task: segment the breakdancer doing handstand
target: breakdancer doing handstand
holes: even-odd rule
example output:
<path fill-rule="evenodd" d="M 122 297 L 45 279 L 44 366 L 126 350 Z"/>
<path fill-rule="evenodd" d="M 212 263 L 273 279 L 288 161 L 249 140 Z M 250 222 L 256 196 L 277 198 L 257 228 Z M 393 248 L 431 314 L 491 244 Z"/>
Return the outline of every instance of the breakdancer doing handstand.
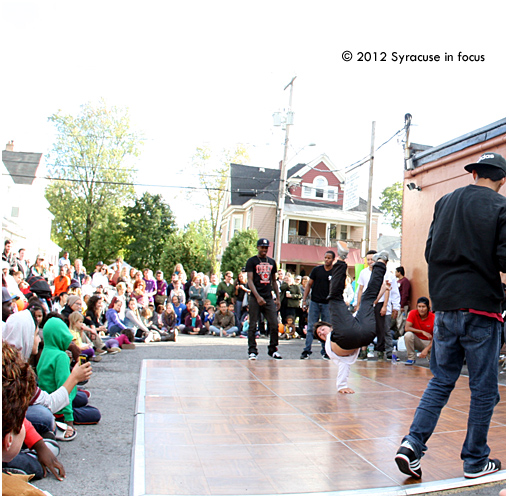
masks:
<path fill-rule="evenodd" d="M 337 387 L 339 393 L 350 394 L 355 392 L 347 384 L 350 367 L 356 360 L 361 347 L 369 345 L 376 336 L 375 311 L 374 307 L 381 295 L 389 289 L 389 283 L 383 283 L 388 258 L 388 254 L 385 250 L 373 255 L 374 264 L 368 285 L 362 296 L 360 305 L 355 318 L 348 310 L 343 298 L 347 268 L 345 260 L 349 251 L 345 243 L 338 241 L 338 259 L 333 266 L 328 299 L 332 325 L 321 321 L 314 324 L 314 332 L 317 338 L 325 342 L 326 351 L 332 361 L 338 366 Z"/>

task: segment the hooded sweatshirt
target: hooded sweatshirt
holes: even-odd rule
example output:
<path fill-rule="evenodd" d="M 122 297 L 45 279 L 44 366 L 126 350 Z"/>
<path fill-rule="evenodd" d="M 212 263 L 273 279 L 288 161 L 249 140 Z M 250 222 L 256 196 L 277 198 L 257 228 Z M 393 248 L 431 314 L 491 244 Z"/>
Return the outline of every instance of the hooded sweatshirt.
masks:
<path fill-rule="evenodd" d="M 70 360 L 66 351 L 73 339 L 73 337 L 67 326 L 61 319 L 55 318 L 51 318 L 46 323 L 44 327 L 44 347 L 37 366 L 37 371 L 40 388 L 50 393 L 56 390 L 64 384 L 68 377 L 70 372 Z M 77 391 L 75 386 L 69 396 L 69 404 L 61 410 L 65 421 L 74 421 L 72 403 Z"/>
<path fill-rule="evenodd" d="M 5 341 L 19 349 L 24 360 L 28 361 L 32 353 L 34 342 L 34 338 L 36 327 L 31 313 L 28 309 L 14 314 L 9 317 L 3 329 L 3 338 Z M 58 411 L 63 407 L 69 404 L 69 396 L 66 388 L 62 386 L 51 393 L 42 390 L 38 387 L 30 405 L 42 405 L 46 407 L 54 413 Z"/>
<path fill-rule="evenodd" d="M 4 327 L 3 326 L 2 336 L 5 341 L 19 349 L 24 360 L 27 362 L 31 355 L 34 343 L 34 339 L 36 327 L 32 314 L 29 310 L 23 310 L 23 311 L 10 315 L 7 320 Z"/>

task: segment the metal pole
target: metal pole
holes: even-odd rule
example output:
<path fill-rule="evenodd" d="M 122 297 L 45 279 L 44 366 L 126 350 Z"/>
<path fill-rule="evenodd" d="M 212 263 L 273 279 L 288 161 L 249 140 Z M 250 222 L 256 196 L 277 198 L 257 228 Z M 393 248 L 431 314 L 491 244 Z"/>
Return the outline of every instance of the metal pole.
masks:
<path fill-rule="evenodd" d="M 281 251 L 283 235 L 283 221 L 284 207 L 286 192 L 287 156 L 289 140 L 290 125 L 286 123 L 286 128 L 284 150 L 284 155 L 281 167 L 277 208 L 276 221 L 276 239 L 274 249 L 274 259 L 279 269 L 281 262 Z M 290 83 L 286 86 L 284 90 L 290 86 L 289 110 L 291 110 L 293 93 L 293 83 L 296 77 L 293 77 Z"/>
<path fill-rule="evenodd" d="M 371 227 L 372 205 L 372 195 L 373 173 L 374 153 L 375 131 L 376 122 L 374 120 L 372 123 L 371 150 L 370 155 L 370 166 L 369 175 L 368 194 L 367 206 L 366 221 L 366 252 L 370 250 L 370 237 Z"/>

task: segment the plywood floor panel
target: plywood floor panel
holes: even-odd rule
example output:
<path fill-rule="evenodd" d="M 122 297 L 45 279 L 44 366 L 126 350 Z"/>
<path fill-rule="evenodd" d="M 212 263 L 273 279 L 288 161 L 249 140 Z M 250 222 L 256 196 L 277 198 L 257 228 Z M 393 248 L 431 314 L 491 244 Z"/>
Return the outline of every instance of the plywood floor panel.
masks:
<path fill-rule="evenodd" d="M 465 437 L 470 397 L 467 377 L 460 378 L 428 444 L 429 448 L 422 461 L 423 479 L 418 482 L 400 473 L 394 462 L 394 456 L 401 440 L 408 430 L 416 408 L 431 376 L 430 370 L 415 366 L 393 365 L 387 362 L 358 362 L 352 367 L 349 385 L 357 392 L 349 395 L 338 394 L 335 385 L 337 369 L 334 364 L 320 360 L 247 361 L 148 360 L 144 362 L 138 403 L 144 419 L 144 431 L 136 435 L 136 446 L 142 457 L 133 461 L 143 464 L 133 471 L 133 481 L 143 484 L 133 489 L 148 495 L 258 495 L 288 493 L 309 493 L 391 488 L 404 490 L 413 484 L 462 478 L 461 446 Z M 489 435 L 492 456 L 501 459 L 505 470 L 506 399 L 504 386 L 500 386 L 501 401 L 495 409 Z"/>

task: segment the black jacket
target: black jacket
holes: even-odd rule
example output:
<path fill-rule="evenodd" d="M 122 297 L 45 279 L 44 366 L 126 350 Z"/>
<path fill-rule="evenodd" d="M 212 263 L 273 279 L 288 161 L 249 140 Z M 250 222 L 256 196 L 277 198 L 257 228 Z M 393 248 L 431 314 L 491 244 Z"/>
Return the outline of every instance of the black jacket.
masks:
<path fill-rule="evenodd" d="M 500 313 L 504 295 L 499 272 L 505 272 L 506 264 L 506 198 L 487 187 L 469 185 L 446 195 L 437 202 L 426 245 L 425 256 L 428 263 L 429 289 L 433 310 L 438 311 L 465 309 L 472 309 L 489 312 Z"/>

